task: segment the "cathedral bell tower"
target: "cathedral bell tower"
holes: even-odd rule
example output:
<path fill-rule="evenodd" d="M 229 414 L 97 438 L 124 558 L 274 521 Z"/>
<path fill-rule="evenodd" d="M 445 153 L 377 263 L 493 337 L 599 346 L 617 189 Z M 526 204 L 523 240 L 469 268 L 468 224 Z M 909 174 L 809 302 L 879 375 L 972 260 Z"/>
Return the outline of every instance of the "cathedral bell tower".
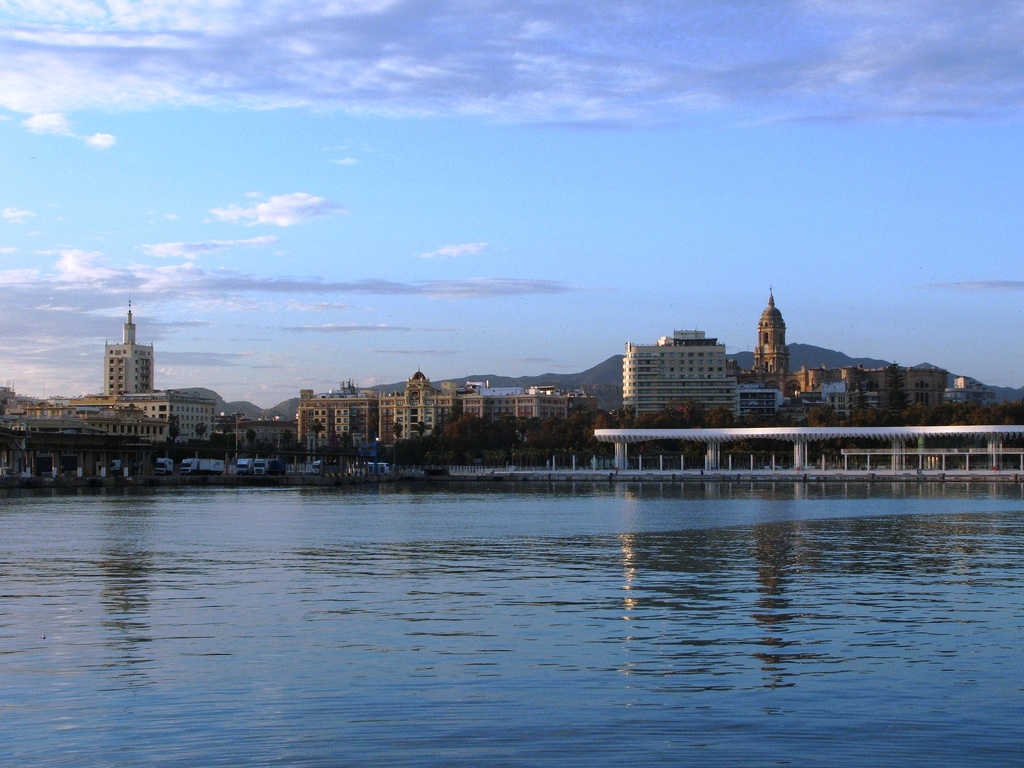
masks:
<path fill-rule="evenodd" d="M 754 353 L 754 371 L 763 374 L 787 374 L 789 367 L 789 351 L 786 345 L 785 337 L 786 327 L 781 313 L 775 306 L 773 294 L 770 292 L 768 305 L 762 313 L 759 321 L 757 330 L 758 338 Z"/>

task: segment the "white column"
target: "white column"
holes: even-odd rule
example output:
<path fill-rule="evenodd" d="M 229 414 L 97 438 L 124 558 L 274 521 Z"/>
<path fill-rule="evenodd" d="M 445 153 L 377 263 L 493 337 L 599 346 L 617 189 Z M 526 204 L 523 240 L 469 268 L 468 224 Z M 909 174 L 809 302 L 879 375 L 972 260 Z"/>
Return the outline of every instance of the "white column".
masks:
<path fill-rule="evenodd" d="M 623 442 L 615 442 L 615 455 L 614 464 L 616 469 L 625 469 L 628 461 L 628 452 L 627 443 Z"/>

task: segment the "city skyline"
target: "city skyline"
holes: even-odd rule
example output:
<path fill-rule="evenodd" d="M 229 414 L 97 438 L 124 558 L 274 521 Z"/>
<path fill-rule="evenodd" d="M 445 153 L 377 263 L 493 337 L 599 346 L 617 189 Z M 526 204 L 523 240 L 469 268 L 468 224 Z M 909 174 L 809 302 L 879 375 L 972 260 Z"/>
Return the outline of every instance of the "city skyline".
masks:
<path fill-rule="evenodd" d="M 650 343 L 676 329 L 700 328 L 724 341 L 730 354 L 754 349 L 756 321 L 772 286 L 791 340 L 911 365 L 929 362 L 999 387 L 1024 385 L 1019 349 L 1022 277 L 1017 255 L 1024 222 L 1020 192 L 1024 19 L 1016 3 L 987 3 L 984 11 L 935 0 L 909 6 L 783 2 L 770 6 L 596 2 L 583 9 L 551 2 L 511 8 L 489 3 L 447 3 L 431 8 L 382 2 L 222 5 L 26 2 L 0 7 L 0 314 L 1 382 L 38 397 L 101 391 L 103 342 L 118 340 L 130 298 L 142 343 L 155 345 L 155 387 L 201 386 L 264 406 L 350 379 L 362 386 L 402 381 L 419 368 L 436 380 L 484 372 L 510 376 L 583 371 L 636 343 Z"/>

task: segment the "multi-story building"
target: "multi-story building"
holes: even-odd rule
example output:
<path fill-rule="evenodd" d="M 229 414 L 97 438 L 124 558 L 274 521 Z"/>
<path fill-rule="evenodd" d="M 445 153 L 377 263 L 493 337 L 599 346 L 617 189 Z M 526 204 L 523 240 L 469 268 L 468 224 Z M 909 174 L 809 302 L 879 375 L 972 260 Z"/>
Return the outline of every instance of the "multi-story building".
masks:
<path fill-rule="evenodd" d="M 829 391 L 829 384 L 844 383 L 843 398 L 835 388 L 831 389 L 837 396 L 833 401 L 838 405 L 837 410 L 843 413 L 865 407 L 887 409 L 892 403 L 890 387 L 891 377 L 890 367 L 873 368 L 869 369 L 862 366 L 850 366 L 839 368 L 822 367 L 809 369 L 803 368 L 787 376 L 787 390 L 798 396 Z M 935 406 L 942 402 L 948 379 L 948 371 L 930 366 L 920 367 L 897 367 L 907 405 Z"/>
<path fill-rule="evenodd" d="M 972 379 L 963 376 L 959 376 L 954 379 L 954 386 L 946 389 L 943 396 L 944 401 L 948 402 L 971 403 L 983 406 L 992 405 L 996 402 L 996 395 L 995 391 Z"/>
<path fill-rule="evenodd" d="M 551 386 L 514 387 L 494 388 L 486 386 L 484 382 L 467 382 L 465 386 L 457 390 L 458 401 L 461 405 L 463 414 L 483 418 L 489 421 L 496 421 L 505 416 L 516 418 L 567 418 L 572 398 Z"/>
<path fill-rule="evenodd" d="M 404 391 L 382 395 L 379 401 L 379 435 L 381 443 L 392 444 L 398 439 L 428 435 L 442 428 L 451 413 L 457 399 L 457 387 L 454 382 L 442 382 L 439 389 L 431 386 L 430 381 L 420 370 L 408 380 Z"/>
<path fill-rule="evenodd" d="M 179 441 L 195 439 L 208 439 L 214 430 L 216 401 L 182 390 L 166 390 L 119 395 L 93 395 L 70 399 L 71 406 L 90 406 L 112 408 L 133 408 L 149 418 L 163 420 L 167 425 L 167 436 Z"/>
<path fill-rule="evenodd" d="M 738 412 L 741 417 L 748 416 L 769 417 L 777 414 L 782 404 L 783 400 L 781 391 L 772 386 L 760 386 L 756 384 L 739 384 L 738 389 Z"/>
<path fill-rule="evenodd" d="M 239 448 L 246 447 L 254 450 L 274 448 L 278 450 L 294 447 L 297 434 L 297 421 L 277 418 L 270 419 L 266 418 L 254 419 L 237 418 L 232 425 Z"/>
<path fill-rule="evenodd" d="M 726 371 L 725 344 L 719 344 L 717 338 L 706 338 L 704 331 L 677 331 L 670 337 L 662 337 L 656 344 L 650 345 L 627 343 L 623 366 L 623 406 L 634 408 L 636 413 L 655 412 L 685 400 L 696 402 L 707 408 L 726 407 L 734 413 L 738 413 L 737 378 Z"/>
<path fill-rule="evenodd" d="M 60 430 L 75 429 L 74 424 L 79 424 L 82 432 L 120 436 L 144 442 L 158 443 L 166 441 L 168 424 L 166 420 L 150 416 L 134 406 L 116 402 L 89 403 L 87 399 L 52 398 L 39 401 L 25 407 L 24 417 L 27 430 L 34 431 L 46 429 L 53 431 L 59 426 Z"/>
<path fill-rule="evenodd" d="M 350 383 L 344 385 L 337 391 L 317 394 L 311 389 L 300 390 L 300 402 L 297 410 L 296 433 L 299 443 L 310 448 L 348 446 L 359 446 L 373 441 L 376 436 L 379 403 L 377 393 L 371 390 L 359 390 Z"/>
<path fill-rule="evenodd" d="M 149 392 L 153 390 L 154 351 L 152 345 L 144 345 L 136 343 L 136 327 L 133 321 L 132 310 L 129 302 L 127 320 L 123 326 L 122 344 L 105 344 L 104 367 L 104 383 L 103 394 L 108 395 L 117 395 Z"/>

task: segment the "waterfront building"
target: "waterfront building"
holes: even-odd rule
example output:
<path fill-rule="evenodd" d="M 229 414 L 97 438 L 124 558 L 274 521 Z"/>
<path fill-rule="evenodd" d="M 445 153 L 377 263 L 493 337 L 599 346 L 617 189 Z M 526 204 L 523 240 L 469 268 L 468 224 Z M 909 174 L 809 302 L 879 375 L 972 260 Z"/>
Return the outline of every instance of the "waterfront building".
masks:
<path fill-rule="evenodd" d="M 407 380 L 405 391 L 381 395 L 379 403 L 379 436 L 381 443 L 391 445 L 397 440 L 428 435 L 441 429 L 450 416 L 457 399 L 457 385 L 453 382 L 442 382 L 439 388 L 435 388 L 420 370 Z"/>
<path fill-rule="evenodd" d="M 296 431 L 298 442 L 311 450 L 326 447 L 356 447 L 373 441 L 376 437 L 379 412 L 378 394 L 372 390 L 358 389 L 350 382 L 342 385 L 339 389 L 317 394 L 311 389 L 300 389 L 300 402 L 297 410 Z"/>
<path fill-rule="evenodd" d="M 47 432 L 54 433 L 71 431 L 82 434 L 101 434 L 124 437 L 148 443 L 165 442 L 167 435 L 167 420 L 150 416 L 135 406 L 116 403 L 90 403 L 84 398 L 51 398 L 24 406 L 24 416 L 19 417 L 18 423 L 26 432 L 35 433 Z"/>
<path fill-rule="evenodd" d="M 466 382 L 465 386 L 457 389 L 457 396 L 464 415 L 479 417 L 489 421 L 497 421 L 504 417 L 528 419 L 567 418 L 570 406 L 573 398 L 551 386 L 512 387 L 494 388 L 487 386 L 485 382 Z"/>
<path fill-rule="evenodd" d="M 104 383 L 103 394 L 108 395 L 117 395 L 149 392 L 153 390 L 154 351 L 152 345 L 137 344 L 135 327 L 130 302 L 127 319 L 123 326 L 122 343 L 118 344 L 106 343 L 104 359 Z"/>
<path fill-rule="evenodd" d="M 623 405 L 634 409 L 635 413 L 655 412 L 686 400 L 697 402 L 706 408 L 725 407 L 738 414 L 737 378 L 726 371 L 725 346 L 716 339 L 706 337 L 704 330 L 677 331 L 670 337 L 663 337 L 655 344 L 641 344 L 627 343 L 623 366 Z"/>
<path fill-rule="evenodd" d="M 71 406 L 91 406 L 114 409 L 133 408 L 147 417 L 164 421 L 167 426 L 166 436 L 182 442 L 194 439 L 208 439 L 214 430 L 216 401 L 185 390 L 165 390 L 118 395 L 89 395 L 68 400 Z"/>
<path fill-rule="evenodd" d="M 255 419 L 237 418 L 229 429 L 234 428 L 238 448 L 246 447 L 252 449 L 275 449 L 279 450 L 293 446 L 296 440 L 297 433 L 297 421 L 277 418 L 263 418 Z"/>

